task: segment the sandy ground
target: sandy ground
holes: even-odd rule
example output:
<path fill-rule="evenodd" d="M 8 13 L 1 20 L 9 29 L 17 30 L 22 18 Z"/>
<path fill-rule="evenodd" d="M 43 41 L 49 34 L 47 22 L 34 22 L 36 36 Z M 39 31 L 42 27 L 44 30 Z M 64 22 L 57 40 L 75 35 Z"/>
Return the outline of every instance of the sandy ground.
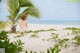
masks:
<path fill-rule="evenodd" d="M 43 41 L 43 39 L 47 39 L 51 37 L 50 35 L 51 35 L 51 33 L 54 33 L 54 32 L 61 35 L 59 35 L 60 38 L 66 37 L 65 38 L 72 38 L 73 36 L 67 36 L 65 34 L 67 34 L 67 32 L 69 32 L 69 31 L 65 31 L 61 29 L 66 28 L 66 27 L 78 27 L 79 29 L 80 25 L 77 25 L 75 26 L 75 25 L 46 25 L 46 24 L 30 24 L 28 25 L 28 30 L 39 30 L 39 29 L 44 29 L 44 30 L 51 29 L 51 28 L 56 29 L 57 31 L 52 31 L 52 32 L 42 32 L 38 34 L 39 38 L 30 38 L 30 36 L 31 34 L 28 34 L 24 36 L 19 38 L 14 38 L 14 36 L 16 36 L 16 34 L 9 34 L 9 37 L 11 39 L 11 41 L 14 41 L 20 39 L 21 41 L 24 42 L 25 44 L 23 45 L 24 47 L 23 47 L 23 50 L 24 50 L 23 52 L 20 53 L 26 53 L 24 51 L 28 50 L 27 51 L 34 51 L 35 52 L 35 51 L 37 52 L 40 53 L 40 51 L 44 51 L 45 53 L 47 53 L 47 48 L 52 47 L 54 46 L 55 43 L 54 43 L 54 41 Z M 71 47 L 68 48 L 68 49 L 65 49 L 64 48 L 60 51 L 60 53 L 80 53 L 79 51 L 80 51 L 80 47 L 73 47 L 72 45 Z M 19 30 L 19 27 L 17 26 L 17 32 Z M 7 28 L 9 30 L 9 28 Z"/>

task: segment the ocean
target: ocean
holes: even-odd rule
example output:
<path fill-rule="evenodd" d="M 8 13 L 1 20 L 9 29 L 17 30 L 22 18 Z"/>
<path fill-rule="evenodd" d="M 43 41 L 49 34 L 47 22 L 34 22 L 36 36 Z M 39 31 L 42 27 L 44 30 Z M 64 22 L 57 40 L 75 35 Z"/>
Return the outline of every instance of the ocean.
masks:
<path fill-rule="evenodd" d="M 50 24 L 63 25 L 80 25 L 80 20 L 28 20 L 28 23 L 31 24 Z"/>

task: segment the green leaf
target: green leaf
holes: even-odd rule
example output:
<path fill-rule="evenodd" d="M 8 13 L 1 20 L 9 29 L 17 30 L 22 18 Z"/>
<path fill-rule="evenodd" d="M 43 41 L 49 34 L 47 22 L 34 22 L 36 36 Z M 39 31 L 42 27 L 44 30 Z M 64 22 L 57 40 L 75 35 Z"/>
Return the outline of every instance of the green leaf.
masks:
<path fill-rule="evenodd" d="M 20 19 L 21 15 L 22 14 L 18 14 L 16 17 L 15 22 L 16 22 Z"/>
<path fill-rule="evenodd" d="M 28 53 L 28 51 L 25 51 L 25 53 Z"/>
<path fill-rule="evenodd" d="M 30 0 L 19 0 L 20 7 L 34 7 L 34 6 Z"/>
<path fill-rule="evenodd" d="M 7 0 L 7 7 L 12 18 L 15 18 L 17 13 L 18 13 L 20 9 L 19 5 L 19 1 L 17 0 Z"/>
<path fill-rule="evenodd" d="M 47 53 L 50 53 L 50 51 L 51 50 L 47 49 Z"/>
<path fill-rule="evenodd" d="M 32 7 L 30 7 L 26 9 L 22 12 L 24 13 L 24 12 L 29 15 L 34 17 L 39 18 L 40 17 L 40 13 L 39 12 L 36 8 Z"/>

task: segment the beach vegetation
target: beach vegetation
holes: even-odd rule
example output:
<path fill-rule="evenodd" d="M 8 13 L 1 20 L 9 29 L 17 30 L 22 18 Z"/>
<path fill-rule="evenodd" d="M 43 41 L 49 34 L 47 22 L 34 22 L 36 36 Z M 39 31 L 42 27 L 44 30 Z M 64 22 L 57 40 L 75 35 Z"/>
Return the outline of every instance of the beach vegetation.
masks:
<path fill-rule="evenodd" d="M 10 25 L 7 23 L 9 22 L 1 21 L 0 22 L 0 30 L 2 30 L 6 28 L 6 26 Z"/>
<path fill-rule="evenodd" d="M 62 30 L 67 30 L 72 31 L 66 34 L 70 35 L 80 35 L 80 28 L 72 27 L 71 28 L 69 27 L 65 28 Z"/>
<path fill-rule="evenodd" d="M 75 28 L 76 27 L 66 28 L 64 30 L 70 30 L 71 32 L 73 32 L 71 33 L 73 35 L 75 34 L 75 36 L 72 38 L 71 39 L 68 39 L 68 38 L 59 38 L 59 34 L 56 33 L 51 33 L 51 36 L 52 38 L 50 38 L 46 40 L 53 40 L 53 42 L 55 42 L 55 43 L 53 47 L 51 47 L 46 50 L 47 51 L 47 53 L 59 53 L 62 50 L 62 48 L 67 48 L 70 47 L 70 45 L 73 45 L 73 44 L 79 46 L 80 45 L 80 36 L 79 35 L 80 35 L 80 32 L 79 31 L 80 31 L 80 28 Z M 5 42 L 5 40 L 4 39 L 6 39 L 6 42 L 9 42 L 9 43 L 6 43 L 6 44 L 9 44 L 10 43 L 10 44 L 14 44 L 14 47 L 13 48 L 15 47 L 16 50 L 17 50 L 17 52 L 22 51 L 23 47 L 22 47 L 23 43 L 22 44 L 20 40 L 16 41 L 16 42 L 10 42 L 10 40 L 8 38 L 5 38 L 5 37 L 9 37 L 7 35 L 8 32 L 5 32 L 5 31 L 1 31 L 1 33 L 0 33 L 4 38 L 2 38 L 0 37 L 1 38 L 1 41 L 2 41 L 1 44 L 2 44 L 2 42 Z M 39 38 L 39 36 L 37 34 L 41 32 L 47 32 L 50 31 L 53 32 L 54 30 L 51 29 L 48 29 L 48 30 L 43 30 L 41 29 L 41 30 L 35 30 L 35 31 L 31 30 L 26 32 L 25 30 L 24 32 L 21 32 L 21 34 L 22 36 L 25 36 L 26 34 L 28 34 L 28 33 L 33 33 L 30 35 L 30 38 Z M 32 52 L 32 53 L 37 53 L 37 52 L 30 51 L 30 53 Z M 25 52 L 28 53 L 28 51 Z M 44 53 L 44 52 L 41 52 L 41 53 Z M 3 39 L 4 41 L 2 41 Z M 20 33 L 20 32 L 17 32 Z M 3 36 L 6 35 L 6 36 Z M 14 51 L 16 51 L 14 50 Z M 75 33 L 76 32 L 76 33 Z M 73 34 L 72 33 L 73 33 Z M 2 45 L 1 46 L 2 46 Z M 11 46 L 12 46 L 12 45 Z"/>
<path fill-rule="evenodd" d="M 62 29 L 65 30 L 70 30 L 75 31 L 76 30 L 80 30 L 80 28 L 72 27 L 71 28 L 69 27 Z"/>
<path fill-rule="evenodd" d="M 47 49 L 47 53 L 59 53 L 61 49 L 60 50 L 59 45 L 55 44 L 54 48 L 50 47 L 51 48 Z"/>
<path fill-rule="evenodd" d="M 70 46 L 68 45 L 69 41 L 68 43 L 69 39 L 67 38 L 62 38 L 64 39 L 59 39 L 58 43 L 59 45 L 59 46 L 67 48 L 68 47 Z"/>
<path fill-rule="evenodd" d="M 27 13 L 26 14 L 37 18 L 40 17 L 40 13 L 39 12 L 34 6 L 30 0 L 15 0 L 17 1 L 11 0 L 7 0 L 7 8 L 10 14 L 8 17 L 8 19 L 12 22 L 12 26 L 11 29 L 14 34 L 16 31 L 16 23 L 20 18 L 23 13 Z M 22 13 L 20 13 L 18 12 L 22 9 L 21 8 L 25 7 L 27 9 L 24 9 Z"/>
<path fill-rule="evenodd" d="M 0 34 L 0 48 L 4 48 L 5 49 L 5 53 L 17 53 L 22 51 L 23 50 L 23 46 L 21 45 L 25 44 L 20 40 L 14 41 L 12 43 L 8 37 L 8 32 L 4 31 L 1 31 Z"/>
<path fill-rule="evenodd" d="M 58 38 L 59 34 L 53 33 L 51 33 L 51 35 L 52 37 L 47 39 L 47 41 L 52 40 L 52 38 L 55 42 L 58 41 L 59 36 Z"/>
<path fill-rule="evenodd" d="M 52 33 L 51 32 L 52 38 L 52 39 L 57 40 L 57 39 L 59 35 L 60 34 Z"/>
<path fill-rule="evenodd" d="M 27 31 L 21 32 L 18 31 L 16 32 L 20 34 L 17 36 L 15 36 L 15 38 L 24 36 L 30 33 L 37 34 L 41 32 L 47 32 L 52 31 L 56 31 L 56 29 L 50 29 L 44 30 L 40 29 L 42 30 L 34 30 L 36 31 L 30 30 L 26 32 Z"/>
<path fill-rule="evenodd" d="M 29 36 L 31 37 L 29 38 L 39 38 L 39 36 L 35 34 L 33 34 Z"/>
<path fill-rule="evenodd" d="M 8 34 L 7 36 L 8 32 L 4 31 L 0 31 L 0 40 L 3 40 L 8 39 Z"/>
<path fill-rule="evenodd" d="M 5 49 L 5 53 L 14 53 L 21 52 L 23 48 L 22 45 L 23 44 L 20 40 L 16 42 L 10 42 L 10 40 L 8 39 L 4 40 L 5 41 L 1 40 L 0 41 L 0 48 L 4 48 Z M 16 46 L 16 44 L 17 44 L 17 45 Z"/>
<path fill-rule="evenodd" d="M 30 51 L 31 52 L 26 51 L 24 52 L 27 53 L 36 53 L 38 52 Z"/>
<path fill-rule="evenodd" d="M 71 42 L 73 43 L 77 46 L 79 46 L 80 44 L 80 36 L 75 36 L 73 39 L 74 42 Z M 75 40 L 76 41 L 74 41 L 74 40 Z"/>

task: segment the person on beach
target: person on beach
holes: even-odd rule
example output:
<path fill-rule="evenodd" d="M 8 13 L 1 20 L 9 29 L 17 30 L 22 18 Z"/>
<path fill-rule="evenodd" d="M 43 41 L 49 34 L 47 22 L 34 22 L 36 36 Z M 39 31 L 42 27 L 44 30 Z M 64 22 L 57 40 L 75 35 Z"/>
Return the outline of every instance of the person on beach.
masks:
<path fill-rule="evenodd" d="M 20 32 L 25 31 L 27 31 L 27 21 L 26 23 L 27 19 L 27 14 L 25 13 L 23 13 L 20 20 Z"/>

